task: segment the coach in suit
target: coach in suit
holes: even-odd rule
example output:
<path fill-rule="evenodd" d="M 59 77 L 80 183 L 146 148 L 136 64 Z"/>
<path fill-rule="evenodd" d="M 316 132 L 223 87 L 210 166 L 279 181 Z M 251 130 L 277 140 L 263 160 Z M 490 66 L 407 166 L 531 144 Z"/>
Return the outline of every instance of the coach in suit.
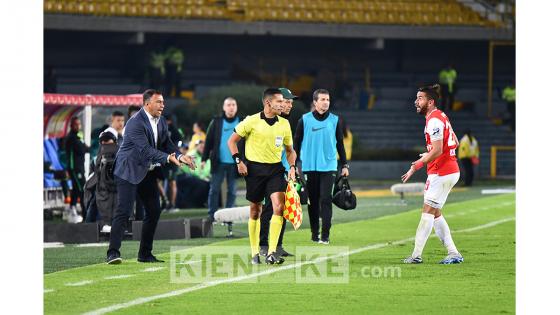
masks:
<path fill-rule="evenodd" d="M 123 142 L 118 151 L 116 157 L 114 172 L 114 176 L 117 187 L 117 209 L 112 221 L 109 249 L 107 253 L 107 264 L 118 264 L 122 262 L 119 251 L 127 221 L 130 216 L 137 193 L 140 197 L 145 208 L 145 214 L 143 222 L 140 246 L 138 253 L 138 262 L 163 262 L 152 255 L 153 238 L 161 212 L 159 197 L 157 186 L 156 167 L 169 163 L 173 163 L 179 167 L 181 163 L 185 163 L 192 169 L 196 168 L 192 158 L 181 154 L 168 136 L 168 131 L 166 122 L 160 118 L 164 108 L 164 100 L 161 92 L 149 88 L 143 94 L 143 108 L 136 114 L 130 118 L 126 125 L 126 131 Z"/>

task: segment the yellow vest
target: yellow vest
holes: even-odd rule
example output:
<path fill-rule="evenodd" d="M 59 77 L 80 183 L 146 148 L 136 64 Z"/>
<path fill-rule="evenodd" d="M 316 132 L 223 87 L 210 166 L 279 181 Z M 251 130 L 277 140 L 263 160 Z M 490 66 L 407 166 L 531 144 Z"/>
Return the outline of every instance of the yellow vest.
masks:
<path fill-rule="evenodd" d="M 479 158 L 479 149 L 477 140 L 476 140 L 473 135 L 472 139 L 472 143 L 469 138 L 467 134 L 465 134 L 460 141 L 458 157 L 459 159 L 477 157 L 475 158 Z"/>

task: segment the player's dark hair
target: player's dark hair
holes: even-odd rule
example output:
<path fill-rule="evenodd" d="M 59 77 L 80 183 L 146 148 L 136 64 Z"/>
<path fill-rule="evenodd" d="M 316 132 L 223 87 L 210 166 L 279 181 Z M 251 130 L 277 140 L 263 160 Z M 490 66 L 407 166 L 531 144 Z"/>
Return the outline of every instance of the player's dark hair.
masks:
<path fill-rule="evenodd" d="M 112 113 L 112 117 L 124 117 L 124 113 L 120 111 L 115 111 Z"/>
<path fill-rule="evenodd" d="M 150 100 L 153 95 L 162 95 L 162 92 L 154 89 L 148 89 L 143 92 L 143 103 L 144 105 Z"/>
<path fill-rule="evenodd" d="M 265 101 L 265 100 L 270 98 L 277 94 L 282 94 L 280 90 L 277 88 L 266 88 L 268 89 L 264 90 L 262 100 Z"/>
<path fill-rule="evenodd" d="M 140 106 L 132 105 L 128 107 L 128 117 L 130 118 L 133 112 L 137 112 L 140 111 L 141 107 Z"/>
<path fill-rule="evenodd" d="M 313 92 L 313 101 L 317 101 L 319 96 L 319 94 L 325 94 L 330 95 L 329 91 L 325 89 L 318 89 Z"/>
<path fill-rule="evenodd" d="M 420 87 L 418 90 L 420 92 L 424 92 L 426 95 L 428 99 L 433 99 L 437 106 L 437 102 L 439 99 L 439 93 L 440 85 L 438 84 L 432 84 L 434 85 L 429 85 Z"/>

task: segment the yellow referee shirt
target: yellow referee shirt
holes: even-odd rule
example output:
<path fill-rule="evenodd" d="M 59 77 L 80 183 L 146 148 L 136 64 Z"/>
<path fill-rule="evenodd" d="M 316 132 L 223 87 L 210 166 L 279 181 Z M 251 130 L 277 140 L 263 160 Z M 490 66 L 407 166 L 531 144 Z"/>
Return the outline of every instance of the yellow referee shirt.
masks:
<path fill-rule="evenodd" d="M 261 112 L 247 117 L 235 127 L 235 132 L 240 136 L 246 139 L 245 150 L 245 156 L 249 161 L 272 164 L 281 162 L 281 158 L 283 146 L 293 145 L 292 135 L 290 125 L 287 119 L 277 116 L 273 125 L 271 125 L 264 119 L 266 118 L 263 112 Z"/>

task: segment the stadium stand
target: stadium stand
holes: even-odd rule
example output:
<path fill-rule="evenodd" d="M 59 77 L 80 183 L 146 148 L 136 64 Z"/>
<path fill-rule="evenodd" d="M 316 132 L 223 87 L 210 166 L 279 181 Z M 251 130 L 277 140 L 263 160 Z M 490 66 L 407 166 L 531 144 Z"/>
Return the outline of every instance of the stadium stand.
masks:
<path fill-rule="evenodd" d="M 277 21 L 286 22 L 291 21 L 317 23 L 352 24 L 426 25 L 447 25 L 466 26 L 503 27 L 502 23 L 487 19 L 467 6 L 458 1 L 446 0 L 424 1 L 401 0 L 397 1 L 367 0 L 334 1 L 330 0 L 229 0 L 225 1 L 201 0 L 83 0 L 73 1 L 47 0 L 43 4 L 46 13 L 76 14 L 81 15 L 144 17 L 183 19 L 222 19 L 238 21 Z"/>

